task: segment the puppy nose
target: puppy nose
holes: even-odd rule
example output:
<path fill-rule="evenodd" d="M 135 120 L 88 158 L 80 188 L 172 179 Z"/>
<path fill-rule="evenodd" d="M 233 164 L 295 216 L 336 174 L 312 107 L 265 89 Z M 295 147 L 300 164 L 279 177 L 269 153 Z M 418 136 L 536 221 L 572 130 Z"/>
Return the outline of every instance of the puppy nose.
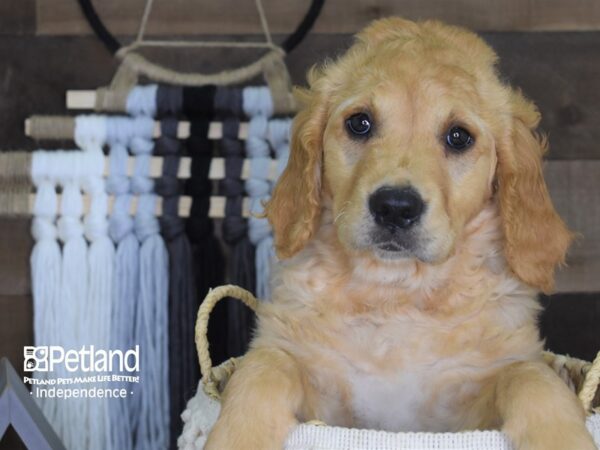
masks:
<path fill-rule="evenodd" d="M 393 231 L 398 228 L 402 229 L 406 229 L 412 226 L 418 219 L 421 215 L 424 209 L 424 203 L 419 194 L 413 188 L 409 187 L 398 188 L 392 187 L 381 187 L 369 197 L 369 209 L 374 218 L 376 223 Z"/>

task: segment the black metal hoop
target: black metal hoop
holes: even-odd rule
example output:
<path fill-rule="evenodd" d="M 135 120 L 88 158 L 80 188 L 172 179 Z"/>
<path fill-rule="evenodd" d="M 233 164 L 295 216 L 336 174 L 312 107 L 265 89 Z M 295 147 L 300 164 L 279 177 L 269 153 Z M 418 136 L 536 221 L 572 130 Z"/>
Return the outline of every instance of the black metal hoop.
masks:
<path fill-rule="evenodd" d="M 97 37 L 100 39 L 109 52 L 113 55 L 118 52 L 122 45 L 106 27 L 98 15 L 90 0 L 77 0 L 87 21 Z M 321 11 L 324 4 L 325 0 L 312 0 L 310 7 L 306 14 L 294 32 L 289 35 L 283 42 L 281 47 L 287 54 L 298 46 L 312 28 Z"/>

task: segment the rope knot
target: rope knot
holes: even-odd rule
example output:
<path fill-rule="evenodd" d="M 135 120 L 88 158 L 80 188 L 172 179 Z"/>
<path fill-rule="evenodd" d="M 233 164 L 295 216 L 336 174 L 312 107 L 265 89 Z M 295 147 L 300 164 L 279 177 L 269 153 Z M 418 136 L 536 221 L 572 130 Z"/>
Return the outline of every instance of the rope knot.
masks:
<path fill-rule="evenodd" d="M 248 221 L 248 229 L 249 227 L 248 235 L 251 241 L 255 245 L 266 239 L 271 237 L 271 229 L 267 219 L 263 218 L 250 217 Z"/>
<path fill-rule="evenodd" d="M 160 219 L 161 229 L 163 234 L 168 241 L 170 241 L 181 235 L 185 232 L 185 225 L 184 221 L 180 218 L 176 216 L 172 215 L 164 216 Z"/>
<path fill-rule="evenodd" d="M 142 242 L 152 235 L 159 233 L 160 229 L 159 222 L 154 213 L 156 205 L 156 196 L 151 194 L 140 195 L 137 207 L 137 212 L 135 216 L 135 232 L 140 242 Z"/>
<path fill-rule="evenodd" d="M 36 241 L 49 240 L 53 241 L 57 239 L 58 236 L 57 229 L 53 221 L 47 218 L 38 217 L 34 217 L 32 221 L 32 225 L 31 229 L 33 237 Z"/>
<path fill-rule="evenodd" d="M 272 148 L 275 149 L 280 145 L 288 143 L 290 139 L 290 131 L 291 119 L 275 119 L 269 121 L 267 138 Z"/>
<path fill-rule="evenodd" d="M 70 216 L 63 216 L 58 219 L 57 223 L 58 235 L 59 239 L 64 243 L 66 243 L 75 238 L 83 237 L 84 233 L 84 227 L 79 218 Z"/>
<path fill-rule="evenodd" d="M 245 87 L 242 92 L 243 99 L 242 101 L 244 112 L 248 117 L 253 117 L 259 115 L 269 117 L 273 115 L 274 107 L 270 89 L 264 85 L 259 87 Z"/>
<path fill-rule="evenodd" d="M 126 102 L 126 111 L 133 116 L 146 116 L 153 117 L 156 115 L 157 95 L 158 85 L 154 84 L 143 86 L 135 86 L 128 94 Z"/>
<path fill-rule="evenodd" d="M 270 154 L 270 150 L 268 142 L 265 139 L 267 135 L 268 122 L 265 116 L 255 116 L 250 119 L 248 130 L 248 137 L 246 141 L 246 150 L 248 157 L 252 158 L 261 157 L 268 157 Z"/>
<path fill-rule="evenodd" d="M 107 138 L 107 119 L 105 116 L 93 115 L 85 115 L 81 116 L 77 116 L 75 120 L 75 134 L 74 138 L 76 143 L 79 148 L 87 150 L 90 149 L 101 149 Z"/>
<path fill-rule="evenodd" d="M 85 216 L 84 223 L 84 228 L 85 236 L 89 242 L 93 242 L 108 236 L 109 225 L 108 221 L 105 216 L 97 213 L 91 213 Z"/>

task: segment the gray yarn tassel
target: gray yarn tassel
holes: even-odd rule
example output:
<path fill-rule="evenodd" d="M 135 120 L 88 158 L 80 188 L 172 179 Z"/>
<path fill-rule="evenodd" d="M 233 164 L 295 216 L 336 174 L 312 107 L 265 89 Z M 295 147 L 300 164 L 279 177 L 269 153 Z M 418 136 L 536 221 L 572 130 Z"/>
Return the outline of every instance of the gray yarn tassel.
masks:
<path fill-rule="evenodd" d="M 248 238 L 248 220 L 242 217 L 243 196 L 245 192 L 244 184 L 241 178 L 241 172 L 244 159 L 244 150 L 243 143 L 237 139 L 239 125 L 239 121 L 226 118 L 223 122 L 223 138 L 221 142 L 221 152 L 225 159 L 225 177 L 221 182 L 220 187 L 223 195 L 227 196 L 225 215 L 222 225 L 222 231 L 223 239 L 231 248 L 227 274 L 228 282 L 242 287 L 254 293 L 256 285 L 255 248 Z M 228 327 L 227 351 L 232 356 L 240 356 L 246 352 L 251 338 L 251 332 L 254 325 L 254 314 L 244 305 L 240 302 L 235 300 L 227 300 Z"/>
<path fill-rule="evenodd" d="M 115 202 L 109 225 L 110 236 L 117 247 L 115 259 L 116 262 L 113 281 L 113 299 L 111 348 L 126 351 L 134 347 L 134 330 L 136 303 L 139 290 L 139 243 L 133 231 L 134 226 L 132 217 L 128 214 L 131 201 L 130 184 L 126 174 L 128 153 L 124 142 L 112 142 L 110 150 L 110 175 L 107 181 L 107 189 L 115 195 Z M 113 449 L 129 450 L 133 448 L 133 428 L 139 414 L 139 392 L 137 397 L 129 396 L 125 399 L 112 399 L 109 406 L 110 410 L 111 430 L 110 441 Z M 131 392 L 133 387 L 130 383 L 119 383 L 119 387 Z"/>
<path fill-rule="evenodd" d="M 177 178 L 181 141 L 168 136 L 176 132 L 177 120 L 163 120 L 161 124 L 163 135 L 157 142 L 156 151 L 164 155 L 162 173 L 162 177 L 156 181 L 155 192 L 163 198 L 163 215 L 161 219 L 161 231 L 166 243 L 169 256 L 169 359 L 170 409 L 171 448 L 176 448 L 176 442 L 183 429 L 183 423 L 180 416 L 188 400 L 194 395 L 200 376 L 194 337 L 194 321 L 197 311 L 197 299 L 193 274 L 193 259 L 191 245 L 186 235 L 184 222 L 178 215 L 178 201 L 181 194 L 181 186 Z"/>

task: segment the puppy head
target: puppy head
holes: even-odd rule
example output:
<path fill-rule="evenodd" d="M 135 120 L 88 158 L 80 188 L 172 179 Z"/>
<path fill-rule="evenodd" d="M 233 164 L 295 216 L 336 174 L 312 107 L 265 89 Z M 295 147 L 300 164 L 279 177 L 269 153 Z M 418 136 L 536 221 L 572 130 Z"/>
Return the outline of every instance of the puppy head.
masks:
<path fill-rule="evenodd" d="M 541 159 L 545 147 L 534 131 L 539 121 L 539 114 L 534 106 L 498 80 L 495 68 L 496 54 L 473 33 L 436 22 L 415 23 L 399 19 L 385 19 L 374 23 L 359 35 L 355 44 L 337 61 L 309 73 L 309 89 L 299 91 L 299 101 L 304 105 L 293 124 L 290 160 L 266 208 L 267 215 L 274 229 L 276 250 L 281 258 L 289 257 L 299 251 L 314 234 L 319 224 L 322 196 L 330 196 L 335 226 L 340 243 L 350 253 L 369 252 L 383 261 L 409 257 L 433 264 L 443 262 L 451 255 L 467 223 L 496 195 L 504 228 L 506 258 L 514 273 L 527 283 L 546 291 L 552 288 L 554 266 L 563 260 L 571 236 L 551 205 L 542 174 Z"/>

